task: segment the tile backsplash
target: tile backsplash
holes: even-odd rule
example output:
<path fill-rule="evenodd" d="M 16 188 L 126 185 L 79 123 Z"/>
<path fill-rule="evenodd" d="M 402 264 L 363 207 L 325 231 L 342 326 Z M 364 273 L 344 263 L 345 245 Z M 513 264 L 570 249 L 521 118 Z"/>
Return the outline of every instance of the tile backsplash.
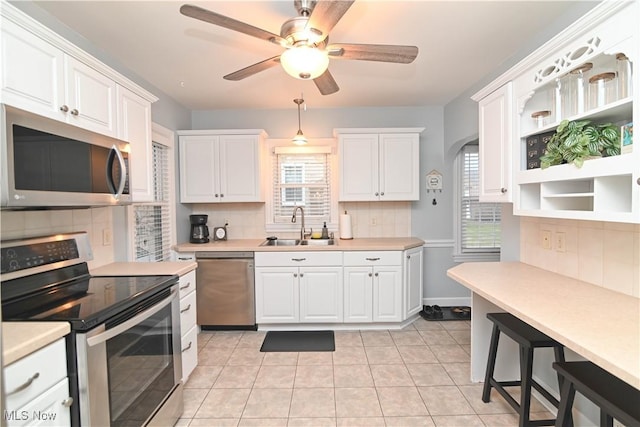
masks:
<path fill-rule="evenodd" d="M 339 204 L 339 212 L 348 211 L 352 218 L 352 235 L 357 238 L 380 237 L 409 237 L 411 233 L 411 202 L 347 202 Z M 249 239 L 262 238 L 270 234 L 275 234 L 281 237 L 290 237 L 283 233 L 268 233 L 265 228 L 265 205 L 261 203 L 230 203 L 226 204 L 205 204 L 193 205 L 192 214 L 209 214 L 208 225 L 212 232 L 213 227 L 222 226 L 228 221 L 228 237 L 234 239 Z M 185 241 L 188 237 L 178 236 L 178 242 Z M 339 236 L 337 228 L 334 233 Z"/>
<path fill-rule="evenodd" d="M 90 268 L 96 267 L 110 263 L 114 261 L 114 243 L 103 245 L 103 230 L 110 230 L 113 236 L 113 212 L 111 207 L 102 207 L 100 208 L 60 210 L 18 211 L 1 211 L 0 216 L 1 239 L 6 240 L 68 232 L 86 231 L 89 235 L 91 246 L 93 250 L 94 259 L 88 263 Z"/>
<path fill-rule="evenodd" d="M 520 226 L 521 240 L 521 261 L 528 264 L 633 296 L 640 297 L 640 225 L 605 222 L 568 220 L 522 217 Z M 550 249 L 545 249 L 542 242 L 544 233 L 550 235 Z M 564 251 L 558 249 L 558 233 L 564 233 Z"/>

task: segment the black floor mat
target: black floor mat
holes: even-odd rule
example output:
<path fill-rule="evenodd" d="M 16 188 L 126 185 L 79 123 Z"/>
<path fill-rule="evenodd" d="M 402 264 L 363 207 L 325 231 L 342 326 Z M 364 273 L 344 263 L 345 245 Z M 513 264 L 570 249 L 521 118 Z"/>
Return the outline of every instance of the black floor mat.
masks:
<path fill-rule="evenodd" d="M 334 331 L 269 331 L 266 335 L 260 350 L 262 352 L 298 352 L 321 351 L 335 351 Z"/>
<path fill-rule="evenodd" d="M 471 320 L 471 311 L 470 307 L 466 306 L 446 306 L 441 308 L 442 317 L 438 317 L 435 313 L 431 315 L 427 314 L 424 309 L 420 311 L 420 315 L 426 320 L 435 321 L 462 320 Z M 426 307 L 431 307 L 429 306 L 423 306 Z"/>

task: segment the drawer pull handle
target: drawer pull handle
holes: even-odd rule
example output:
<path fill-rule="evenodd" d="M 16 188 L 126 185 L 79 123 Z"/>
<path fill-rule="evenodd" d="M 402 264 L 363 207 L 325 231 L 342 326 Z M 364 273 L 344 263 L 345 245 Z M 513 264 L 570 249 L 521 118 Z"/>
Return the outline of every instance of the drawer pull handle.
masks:
<path fill-rule="evenodd" d="M 375 273 L 375 277 L 378 277 L 379 275 L 379 273 Z"/>
<path fill-rule="evenodd" d="M 189 310 L 190 310 L 191 306 L 191 304 L 189 304 L 186 308 L 180 311 L 180 313 L 183 313 Z"/>
<path fill-rule="evenodd" d="M 178 259 L 182 261 L 188 261 L 193 259 L 189 257 L 188 257 L 179 257 Z"/>
<path fill-rule="evenodd" d="M 64 407 L 71 407 L 74 401 L 72 397 L 67 397 L 61 402 Z"/>
<path fill-rule="evenodd" d="M 368 273 L 368 276 L 371 277 L 372 277 L 372 273 Z"/>
<path fill-rule="evenodd" d="M 183 353 L 191 349 L 192 345 L 192 341 L 190 341 L 187 347 L 183 349 L 182 350 Z"/>
<path fill-rule="evenodd" d="M 181 285 L 179 289 L 181 290 L 186 289 L 190 287 L 190 282 L 188 282 L 188 283 L 182 286 Z"/>
<path fill-rule="evenodd" d="M 15 389 L 7 394 L 7 396 L 11 395 L 16 394 L 26 389 L 32 384 L 35 379 L 39 378 L 40 375 L 39 372 L 36 372 L 23 384 L 19 386 Z"/>
<path fill-rule="evenodd" d="M 72 115 L 77 116 L 79 115 L 79 111 L 76 109 L 72 109 L 71 112 Z"/>
<path fill-rule="evenodd" d="M 301 262 L 301 261 L 305 261 L 307 259 L 305 258 L 292 258 L 292 261 Z"/>
<path fill-rule="evenodd" d="M 64 112 L 65 113 L 69 111 L 69 107 L 67 105 L 63 105 L 60 107 L 60 111 Z"/>
<path fill-rule="evenodd" d="M 367 261 L 378 261 L 381 259 L 378 257 L 374 257 L 376 258 L 366 258 Z"/>

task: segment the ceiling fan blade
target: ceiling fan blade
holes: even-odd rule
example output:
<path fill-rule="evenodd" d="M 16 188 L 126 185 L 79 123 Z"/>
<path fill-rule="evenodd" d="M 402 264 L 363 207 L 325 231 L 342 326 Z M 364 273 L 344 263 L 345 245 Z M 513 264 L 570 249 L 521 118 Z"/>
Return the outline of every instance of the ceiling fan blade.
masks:
<path fill-rule="evenodd" d="M 280 63 L 280 56 L 276 56 L 254 64 L 237 71 L 224 76 L 224 80 L 238 81 L 251 76 L 260 72 L 268 69 Z"/>
<path fill-rule="evenodd" d="M 320 35 L 322 41 L 326 38 L 331 30 L 343 16 L 355 0 L 320 0 L 315 5 L 306 25 L 306 29 L 316 33 Z"/>
<path fill-rule="evenodd" d="M 183 15 L 239 32 L 261 39 L 285 46 L 289 43 L 280 36 L 265 30 L 220 14 L 192 5 L 186 4 L 181 6 L 180 11 Z"/>
<path fill-rule="evenodd" d="M 322 95 L 329 95 L 334 93 L 338 91 L 339 87 L 331 74 L 328 69 L 323 73 L 323 74 L 313 80 Z"/>
<path fill-rule="evenodd" d="M 336 43 L 328 46 L 327 49 L 331 58 L 339 59 L 360 60 L 400 63 L 411 63 L 418 56 L 418 48 L 415 46 L 393 45 L 359 44 L 350 44 Z"/>

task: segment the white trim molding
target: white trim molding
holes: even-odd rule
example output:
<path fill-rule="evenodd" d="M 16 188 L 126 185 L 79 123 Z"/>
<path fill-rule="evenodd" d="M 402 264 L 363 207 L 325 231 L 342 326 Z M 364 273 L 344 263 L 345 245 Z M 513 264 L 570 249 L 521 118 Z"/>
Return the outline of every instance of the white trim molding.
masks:
<path fill-rule="evenodd" d="M 431 239 L 433 240 L 428 240 L 423 244 L 423 248 L 453 248 L 455 245 L 455 240 L 451 239 Z"/>

